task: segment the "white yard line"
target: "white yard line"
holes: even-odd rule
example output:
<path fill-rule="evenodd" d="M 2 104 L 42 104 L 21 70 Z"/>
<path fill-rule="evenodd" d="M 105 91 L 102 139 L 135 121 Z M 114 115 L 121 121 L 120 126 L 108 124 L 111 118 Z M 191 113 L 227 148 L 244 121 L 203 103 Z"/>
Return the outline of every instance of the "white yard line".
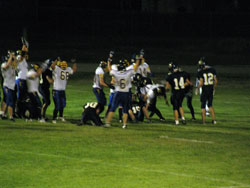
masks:
<path fill-rule="evenodd" d="M 191 139 L 179 138 L 170 137 L 165 135 L 163 135 L 159 137 L 161 138 L 173 140 L 186 142 L 199 143 L 214 144 L 214 142 L 210 141 L 203 141 Z"/>
<path fill-rule="evenodd" d="M 127 168 L 141 171 L 154 172 L 159 173 L 168 174 L 176 176 L 186 177 L 191 178 L 200 179 L 217 182 L 222 182 L 230 184 L 237 184 L 237 186 L 220 187 L 223 188 L 250 188 L 250 185 L 237 182 L 230 180 L 224 179 L 214 178 L 203 176 L 198 176 L 187 174 L 182 173 L 170 172 L 163 170 L 152 169 L 142 168 L 126 165 L 121 165 L 104 161 L 98 160 L 82 159 L 71 157 L 61 155 L 57 155 L 51 154 L 41 153 L 25 151 L 11 150 L 6 150 L 13 153 L 26 154 L 33 155 L 50 157 L 63 158 L 73 160 L 77 160 L 82 162 L 95 163 L 104 163 L 105 165 L 119 167 Z"/>

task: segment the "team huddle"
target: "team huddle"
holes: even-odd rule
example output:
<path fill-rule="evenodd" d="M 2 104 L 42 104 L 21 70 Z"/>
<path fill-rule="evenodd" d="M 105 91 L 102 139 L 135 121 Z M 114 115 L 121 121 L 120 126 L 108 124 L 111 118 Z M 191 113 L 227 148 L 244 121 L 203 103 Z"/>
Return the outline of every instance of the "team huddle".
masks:
<path fill-rule="evenodd" d="M 193 84 L 190 80 L 190 75 L 171 61 L 168 66 L 169 71 L 166 80 L 165 84 L 155 84 L 151 78 L 152 74 L 148 64 L 145 62 L 143 49 L 139 54 L 132 57 L 130 61 L 122 59 L 117 63 L 112 63 L 114 52 L 110 52 L 109 57 L 107 61 L 101 61 L 95 72 L 93 90 L 97 100 L 97 102 L 89 102 L 84 105 L 81 122 L 79 125 L 87 124 L 89 120 L 93 124 L 99 126 L 110 127 L 112 119 L 117 108 L 119 108 L 119 120 L 122 124 L 122 128 L 127 128 L 127 120 L 134 121 L 144 121 L 151 122 L 151 118 L 155 113 L 161 121 L 165 121 L 165 119 L 160 111 L 156 106 L 158 96 L 162 96 L 164 99 L 167 105 L 169 105 L 168 99 L 166 93 L 171 90 L 171 95 L 170 100 L 173 107 L 174 115 L 175 125 L 179 125 L 179 119 L 181 119 L 182 124 L 186 124 L 182 103 L 184 98 L 187 97 L 187 105 L 190 110 L 192 116 L 192 120 L 196 120 L 193 105 L 192 107 Z M 200 92 L 202 119 L 202 123 L 205 124 L 206 113 L 211 113 L 212 123 L 216 125 L 214 110 L 212 104 L 216 86 L 217 86 L 217 79 L 215 69 L 207 65 L 204 58 L 201 58 L 198 63 L 198 69 L 196 85 L 196 93 Z M 107 102 L 103 88 L 105 87 L 110 88 L 110 96 L 108 106 L 105 115 L 105 122 L 103 122 L 99 116 L 104 110 Z M 107 74 L 111 75 L 111 79 L 110 83 L 106 83 L 104 77 Z"/>
<path fill-rule="evenodd" d="M 165 84 L 156 84 L 152 79 L 153 75 L 148 64 L 145 62 L 144 53 L 142 49 L 138 55 L 133 55 L 130 60 L 122 59 L 115 63 L 113 61 L 114 51 L 110 52 L 107 61 L 101 61 L 95 72 L 93 83 L 93 93 L 95 94 L 97 101 L 84 104 L 81 120 L 78 125 L 88 124 L 90 122 L 94 125 L 106 127 L 110 127 L 115 112 L 118 107 L 119 111 L 119 120 L 122 124 L 122 128 L 127 128 L 127 122 L 130 121 L 134 122 L 143 121 L 151 122 L 151 118 L 155 114 L 159 117 L 160 121 L 166 121 L 161 112 L 157 107 L 157 97 L 162 96 L 168 106 L 170 106 L 166 92 L 171 91 L 170 101 L 173 107 L 175 125 L 180 125 L 179 118 L 182 124 L 186 124 L 182 102 L 185 97 L 192 116 L 192 120 L 195 120 L 195 114 L 192 104 L 193 84 L 190 80 L 190 75 L 173 62 L 168 63 L 168 74 L 165 80 Z M 46 111 L 51 102 L 50 86 L 52 86 L 52 95 L 54 106 L 52 121 L 54 124 L 58 120 L 65 121 L 63 113 L 66 106 L 66 93 L 65 93 L 68 77 L 77 71 L 77 66 L 75 62 L 72 67 L 68 67 L 68 63 L 59 57 L 48 59 L 43 64 L 32 64 L 30 69 L 27 62 L 28 58 L 28 43 L 24 38 L 22 49 L 15 52 L 9 50 L 7 55 L 2 57 L 1 69 L 3 94 L 0 115 L 1 119 L 9 119 L 14 122 L 16 117 L 25 119 L 28 121 L 37 120 L 42 123 L 47 121 Z M 216 69 L 206 65 L 204 57 L 198 61 L 199 68 L 197 74 L 196 93 L 200 93 L 202 117 L 202 122 L 205 123 L 207 108 L 211 114 L 212 123 L 216 125 L 214 109 L 212 105 L 214 92 L 217 85 Z M 110 88 L 110 95 L 108 105 L 104 91 L 104 87 Z M 100 115 L 106 109 L 105 114 L 105 123 L 101 120 Z M 105 75 L 110 75 L 110 81 L 106 82 Z"/>

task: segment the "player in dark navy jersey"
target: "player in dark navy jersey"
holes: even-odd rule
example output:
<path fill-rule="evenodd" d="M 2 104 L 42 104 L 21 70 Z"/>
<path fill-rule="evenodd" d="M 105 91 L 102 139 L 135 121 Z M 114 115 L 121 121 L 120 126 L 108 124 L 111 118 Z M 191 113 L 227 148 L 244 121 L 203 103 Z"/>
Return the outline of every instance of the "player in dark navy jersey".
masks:
<path fill-rule="evenodd" d="M 214 109 L 212 104 L 213 102 L 213 96 L 215 92 L 216 87 L 218 82 L 216 74 L 216 70 L 212 67 L 206 65 L 205 61 L 200 60 L 198 63 L 199 66 L 201 71 L 198 72 L 198 77 L 200 81 L 200 83 L 197 88 L 197 89 L 202 88 L 201 99 L 200 97 L 201 103 L 202 117 L 202 121 L 204 125 L 205 123 L 206 112 L 205 108 L 206 104 L 208 105 L 210 113 L 211 113 L 212 121 L 213 124 L 216 124 Z"/>
<path fill-rule="evenodd" d="M 53 82 L 53 75 L 51 67 L 50 69 L 51 64 L 55 61 L 57 61 L 57 59 L 47 59 L 43 65 L 43 71 L 42 75 L 40 79 L 40 83 L 39 92 L 41 93 L 42 97 L 43 103 L 41 111 L 42 117 L 42 121 L 45 121 L 46 119 L 46 111 L 48 107 L 51 103 L 50 96 L 50 86 Z"/>
<path fill-rule="evenodd" d="M 166 88 L 167 92 L 171 88 L 172 93 L 171 96 L 171 102 L 173 106 L 175 122 L 176 125 L 179 125 L 179 118 L 178 111 L 180 112 L 182 121 L 183 124 L 187 124 L 186 123 L 184 115 L 184 111 L 182 107 L 182 103 L 185 95 L 185 86 L 186 86 L 191 83 L 190 82 L 188 79 L 186 74 L 180 71 L 179 70 L 179 69 L 173 62 L 169 63 L 169 68 L 170 74 L 167 76 L 166 81 Z"/>
<path fill-rule="evenodd" d="M 180 69 L 179 71 L 184 73 L 184 75 L 185 73 L 187 78 L 190 82 L 190 84 L 188 84 L 185 88 L 185 97 L 187 102 L 187 106 L 189 109 L 192 116 L 192 120 L 196 120 L 195 115 L 194 109 L 192 104 L 193 92 L 193 83 L 189 80 L 191 80 L 190 78 L 190 74 L 185 71 L 184 71 Z M 179 114 L 180 116 L 180 113 Z"/>
<path fill-rule="evenodd" d="M 92 125 L 101 126 L 103 125 L 103 123 L 100 118 L 99 116 L 101 107 L 101 104 L 96 102 L 89 102 L 83 105 L 83 109 L 82 116 L 80 124 L 77 125 L 80 125 L 87 124 L 89 121 Z"/>

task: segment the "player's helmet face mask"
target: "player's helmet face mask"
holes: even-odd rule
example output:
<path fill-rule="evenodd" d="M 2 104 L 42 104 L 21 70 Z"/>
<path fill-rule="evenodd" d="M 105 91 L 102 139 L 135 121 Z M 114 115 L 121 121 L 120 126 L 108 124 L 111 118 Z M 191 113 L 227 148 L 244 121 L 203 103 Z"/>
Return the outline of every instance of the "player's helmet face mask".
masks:
<path fill-rule="evenodd" d="M 60 61 L 60 66 L 64 71 L 68 66 L 66 61 L 62 61 L 61 63 Z"/>

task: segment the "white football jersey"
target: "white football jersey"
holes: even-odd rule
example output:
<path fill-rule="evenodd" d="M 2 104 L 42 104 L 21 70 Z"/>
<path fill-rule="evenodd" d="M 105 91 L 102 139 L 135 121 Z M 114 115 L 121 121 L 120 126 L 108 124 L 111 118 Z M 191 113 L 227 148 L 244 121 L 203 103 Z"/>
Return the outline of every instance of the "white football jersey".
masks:
<path fill-rule="evenodd" d="M 110 71 L 110 75 L 114 77 L 115 79 L 115 91 L 124 92 L 129 92 L 130 87 L 131 83 L 131 79 L 132 75 L 136 74 L 134 73 L 136 72 L 132 69 L 123 71 L 112 70 Z"/>
<path fill-rule="evenodd" d="M 27 62 L 25 58 L 23 58 L 23 60 L 17 64 L 18 76 L 17 78 L 20 79 L 26 80 L 26 78 L 28 70 L 28 66 Z"/>
<path fill-rule="evenodd" d="M 152 100 L 153 99 L 157 96 L 156 95 L 154 92 L 154 89 L 158 88 L 158 87 L 162 85 L 154 84 L 156 85 L 146 85 L 148 86 L 147 91 L 147 103 L 149 104 Z"/>
<path fill-rule="evenodd" d="M 26 77 L 27 75 L 26 83 L 27 81 L 27 89 L 29 93 L 36 92 L 38 92 L 39 88 L 39 78 L 41 77 L 37 77 L 33 78 L 33 75 L 35 75 L 38 73 L 34 70 L 32 69 L 28 71 Z"/>
<path fill-rule="evenodd" d="M 143 64 L 140 64 L 137 70 L 137 73 L 141 74 L 143 77 L 147 77 L 147 74 L 150 73 L 151 73 L 149 66 L 145 61 Z"/>
<path fill-rule="evenodd" d="M 99 77 L 100 74 L 104 75 L 105 74 L 104 70 L 100 67 L 96 67 L 98 68 L 96 69 L 93 83 L 93 88 L 97 88 L 101 89 L 104 87 L 100 85 L 100 75 Z"/>
<path fill-rule="evenodd" d="M 65 90 L 66 88 L 68 78 L 69 80 L 69 75 L 72 75 L 73 73 L 73 71 L 71 67 L 67 67 L 65 70 L 60 68 L 59 66 L 55 66 L 55 69 L 53 71 L 53 78 L 54 80 L 53 85 L 53 89 L 56 90 Z"/>
<path fill-rule="evenodd" d="M 3 86 L 4 86 L 12 90 L 14 90 L 16 82 L 15 68 L 11 66 L 10 66 L 6 69 L 2 67 L 6 66 L 7 63 L 6 62 L 2 64 L 1 67 L 2 74 L 4 82 L 3 80 Z"/>

